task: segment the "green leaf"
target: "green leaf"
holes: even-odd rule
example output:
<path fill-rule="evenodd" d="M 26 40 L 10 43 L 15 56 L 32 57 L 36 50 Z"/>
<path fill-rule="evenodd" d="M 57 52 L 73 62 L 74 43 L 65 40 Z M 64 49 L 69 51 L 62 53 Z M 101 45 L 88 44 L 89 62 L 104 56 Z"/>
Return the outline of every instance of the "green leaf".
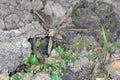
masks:
<path fill-rule="evenodd" d="M 62 71 L 66 71 L 67 69 L 67 67 L 65 66 L 61 68 Z"/>
<path fill-rule="evenodd" d="M 51 72 L 51 80 L 60 80 L 60 76 L 59 72 Z"/>
<path fill-rule="evenodd" d="M 61 63 L 59 62 L 61 61 L 56 61 L 55 65 L 59 70 L 62 66 Z"/>
<path fill-rule="evenodd" d="M 64 53 L 64 48 L 63 48 L 60 46 L 56 47 L 55 49 L 59 54 L 63 55 Z"/>
<path fill-rule="evenodd" d="M 72 54 L 68 52 L 67 51 L 65 55 L 63 55 L 63 59 L 67 62 L 72 63 L 70 62 L 74 62 L 74 58 Z"/>
<path fill-rule="evenodd" d="M 40 63 L 37 57 L 35 56 L 37 55 L 31 54 L 29 58 L 25 60 L 25 64 L 27 65 L 31 65 L 36 64 L 34 65 L 39 65 Z"/>
<path fill-rule="evenodd" d="M 56 27 L 60 24 L 57 22 L 56 22 L 54 23 L 54 27 Z"/>
<path fill-rule="evenodd" d="M 31 65 L 32 64 L 39 65 L 40 63 L 36 56 L 37 55 L 31 55 L 30 60 Z"/>
<path fill-rule="evenodd" d="M 102 33 L 104 41 L 104 46 L 106 50 L 106 51 L 110 51 L 109 50 L 107 39 L 105 33 L 104 26 L 102 26 Z"/>
<path fill-rule="evenodd" d="M 112 44 L 110 47 L 110 48 L 113 47 L 120 47 L 120 44 Z"/>
<path fill-rule="evenodd" d="M 24 63 L 29 66 L 30 64 L 30 58 L 26 59 Z"/>
<path fill-rule="evenodd" d="M 52 66 L 47 64 L 43 64 L 43 71 L 51 71 L 52 70 Z"/>
<path fill-rule="evenodd" d="M 15 74 L 11 77 L 11 79 L 9 80 L 20 80 L 19 76 Z"/>

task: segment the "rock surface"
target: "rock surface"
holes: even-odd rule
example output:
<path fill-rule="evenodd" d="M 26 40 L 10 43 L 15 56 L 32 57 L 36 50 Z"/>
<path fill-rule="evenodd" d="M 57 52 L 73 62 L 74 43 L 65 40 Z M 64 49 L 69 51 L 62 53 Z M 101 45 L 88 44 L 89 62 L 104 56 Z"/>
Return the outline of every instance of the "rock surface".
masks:
<path fill-rule="evenodd" d="M 75 8 L 73 12 L 74 16 L 73 14 L 73 21 L 76 26 L 83 26 L 83 28 L 85 28 L 94 29 L 94 30 L 98 28 L 103 25 L 108 29 L 109 28 L 111 30 L 115 27 L 117 22 L 115 18 L 115 12 L 112 10 L 114 9 L 112 5 L 99 0 L 93 1 L 95 0 L 90 0 L 86 1 L 83 1 L 83 4 L 81 5 L 77 5 L 79 6 Z"/>
<path fill-rule="evenodd" d="M 33 16 L 31 13 L 31 10 L 40 10 L 43 6 L 43 4 L 41 0 L 31 0 L 33 1 L 27 0 L 21 0 L 23 1 L 19 0 L 10 0 L 12 1 L 6 0 L 1 0 L 0 3 L 0 20 L 1 18 L 0 23 L 0 29 L 6 29 L 4 30 L 14 29 L 18 28 L 23 27 L 27 24 L 32 23 L 30 22 L 34 21 Z"/>
<path fill-rule="evenodd" d="M 18 66 L 23 64 L 25 59 L 30 56 L 31 50 L 31 45 L 28 41 L 29 38 L 32 38 L 36 36 L 34 35 L 41 34 L 38 36 L 43 37 L 46 35 L 42 35 L 43 34 L 41 33 L 45 33 L 44 29 L 42 27 L 39 23 L 34 21 L 33 16 L 31 13 L 31 10 L 38 10 L 42 8 L 43 6 L 42 1 L 40 0 L 33 1 L 25 0 L 10 0 L 12 1 L 6 0 L 1 0 L 0 3 L 0 45 L 0 56 L 0 72 L 3 68 L 4 69 L 8 70 L 8 72 L 11 72 L 15 70 Z"/>
<path fill-rule="evenodd" d="M 20 38 L 16 39 L 11 39 L 0 42 L 1 46 L 0 44 L 0 52 L 1 50 L 0 56 L 1 54 L 0 59 L 0 70 L 5 69 L 9 71 L 10 72 L 14 71 L 18 66 L 19 65 L 23 64 L 23 61 L 30 55 L 31 51 L 31 46 L 27 39 L 23 38 Z"/>
<path fill-rule="evenodd" d="M 4 31 L 5 30 L 0 30 L 0 45 L 1 43 L 0 48 L 0 52 L 1 50 L 0 56 L 1 54 L 0 59 L 0 70 L 4 69 L 4 68 L 8 70 L 10 72 L 14 71 L 18 66 L 23 64 L 24 60 L 28 57 L 29 57 L 29 56 L 31 52 L 31 45 L 28 41 L 29 38 L 32 38 L 36 36 L 34 35 L 41 34 L 41 35 L 38 36 L 40 37 L 44 37 L 45 36 L 44 34 L 42 35 L 42 33 L 46 33 L 45 32 L 41 25 L 37 22 L 33 22 L 31 23 L 26 25 L 26 26 L 19 29 Z"/>
<path fill-rule="evenodd" d="M 109 70 L 112 75 L 110 75 L 116 79 L 114 80 L 120 79 L 120 47 L 114 47 L 114 52 L 113 50 L 112 55 L 110 60 L 110 64 L 107 65 L 107 69 Z M 120 38 L 118 38 L 116 44 L 120 43 Z"/>
<path fill-rule="evenodd" d="M 43 38 L 46 36 L 45 31 L 39 23 L 38 21 L 35 21 L 32 11 L 36 10 L 40 10 L 43 8 L 45 9 L 41 12 L 45 12 L 51 19 L 52 23 L 52 28 L 54 24 L 55 26 L 55 22 L 58 22 L 60 18 L 64 16 L 67 11 L 72 5 L 72 1 L 75 1 L 73 0 L 46 0 L 46 3 L 45 5 L 45 0 L 1 0 L 0 3 L 0 53 L 0 71 L 3 69 L 7 69 L 9 73 L 10 72 L 14 71 L 19 65 L 23 64 L 24 60 L 30 55 L 31 51 L 31 45 L 28 41 L 29 38 L 34 38 L 38 33 L 38 37 L 42 37 Z M 72 18 L 70 15 L 64 24 L 62 25 L 66 26 L 67 25 L 68 26 L 73 23 L 71 22 L 73 21 L 76 26 L 84 26 L 88 28 L 97 29 L 100 25 L 104 23 L 106 26 L 106 28 L 112 27 L 110 30 L 112 30 L 118 33 L 117 35 L 120 36 L 119 33 L 120 29 L 119 24 L 120 26 L 120 1 L 118 0 L 86 0 L 87 2 L 84 0 L 83 1 L 84 4 L 83 4 L 79 6 L 79 4 L 74 10 L 75 13 L 73 13 Z M 88 69 L 89 65 L 87 68 L 82 67 L 85 65 L 86 66 L 89 62 L 89 60 L 85 57 L 79 58 L 81 59 L 76 60 L 76 63 L 73 69 L 72 67 L 71 70 L 74 73 L 69 72 L 66 75 L 63 79 L 64 80 L 69 80 L 65 78 L 68 78 L 70 74 L 71 75 L 73 75 L 68 79 L 71 80 L 75 80 L 77 75 L 81 75 L 84 79 L 87 74 L 89 78 L 89 75 L 91 67 Z M 47 77 L 47 80 L 49 80 L 50 79 L 48 74 L 40 73 L 35 76 L 39 76 L 34 80 L 40 80 L 43 76 Z M 118 49 L 117 47 L 114 53 L 116 53 L 113 55 L 118 56 L 120 52 L 120 51 L 119 47 Z M 75 35 L 69 36 L 68 40 L 73 40 L 73 36 L 74 37 L 78 34 L 76 31 Z M 84 68 L 83 73 L 84 73 L 82 76 L 81 72 L 77 72 L 79 69 L 79 71 L 83 69 L 81 68 Z M 92 40 L 91 42 L 97 42 Z M 117 39 L 119 42 L 120 38 Z M 54 56 L 59 56 L 57 55 L 51 55 Z M 88 70 L 88 72 L 84 72 L 87 70 Z M 118 76 L 118 73 L 114 73 L 117 74 Z M 49 62 L 49 61 L 50 60 L 46 61 Z M 75 74 L 75 75 L 72 74 L 76 73 Z M 82 78 L 77 78 L 80 79 Z M 80 12 L 79 10 L 80 8 Z"/>
<path fill-rule="evenodd" d="M 38 73 L 34 76 L 32 80 L 51 80 L 50 75 L 46 73 L 42 72 L 43 73 Z"/>

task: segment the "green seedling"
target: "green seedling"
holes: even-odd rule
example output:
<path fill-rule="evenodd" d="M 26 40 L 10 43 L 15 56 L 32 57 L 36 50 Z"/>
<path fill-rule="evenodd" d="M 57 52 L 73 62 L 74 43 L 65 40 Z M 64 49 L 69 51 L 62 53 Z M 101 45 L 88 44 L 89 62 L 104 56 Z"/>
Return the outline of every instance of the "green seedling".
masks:
<path fill-rule="evenodd" d="M 52 80 L 60 80 L 60 73 L 56 71 L 57 72 L 52 72 L 50 73 L 51 79 Z"/>
<path fill-rule="evenodd" d="M 60 46 L 59 46 L 54 49 L 61 55 L 63 55 L 65 51 L 64 48 L 63 48 Z"/>
<path fill-rule="evenodd" d="M 25 77 L 25 80 L 31 80 L 33 76 L 33 74 L 29 72 L 19 72 L 21 73 L 14 74 L 11 78 L 11 80 L 23 80 Z"/>
<path fill-rule="evenodd" d="M 44 64 L 43 65 L 43 70 L 42 71 L 50 72 L 54 69 L 52 65 Z"/>
<path fill-rule="evenodd" d="M 110 47 L 110 48 L 115 47 L 120 47 L 120 44 L 112 44 Z"/>
<path fill-rule="evenodd" d="M 66 61 L 64 62 L 72 63 L 70 62 L 74 62 L 74 58 L 71 53 L 67 52 L 66 52 L 62 58 L 64 58 L 62 59 Z"/>
<path fill-rule="evenodd" d="M 20 80 L 20 77 L 16 74 L 14 74 L 11 78 L 10 80 Z"/>
<path fill-rule="evenodd" d="M 57 69 L 61 69 L 62 65 L 61 65 L 60 61 L 56 61 L 55 66 Z"/>
<path fill-rule="evenodd" d="M 60 71 L 66 71 L 67 69 L 67 67 L 66 66 L 62 66 L 62 64 L 60 60 L 56 60 L 55 58 L 55 63 L 49 64 L 45 63 L 43 64 L 39 62 L 39 60 L 35 54 L 35 53 L 32 52 L 30 56 L 25 60 L 25 64 L 31 67 L 30 68 L 29 70 L 30 72 L 24 73 L 22 72 L 15 74 L 11 77 L 11 80 L 20 80 L 24 78 L 25 78 L 29 79 L 27 80 L 32 79 L 33 74 L 32 72 L 31 74 L 31 70 L 35 70 L 31 68 L 33 66 L 34 69 L 34 66 L 40 66 L 40 71 L 44 71 L 49 73 L 51 76 L 51 80 L 60 80 Z M 73 62 L 74 60 L 74 58 L 73 58 L 71 53 L 67 52 L 65 52 L 64 48 L 60 46 L 56 47 L 55 49 L 60 55 L 64 61 L 69 62 Z M 26 76 L 27 77 L 24 76 L 25 74 Z M 27 74 L 29 73 L 29 75 Z M 42 65 L 39 65 L 40 64 Z"/>
<path fill-rule="evenodd" d="M 79 8 L 75 8 L 73 12 L 72 17 L 76 18 L 78 13 L 80 12 L 80 9 Z"/>
<path fill-rule="evenodd" d="M 109 50 L 108 46 L 108 42 L 106 36 L 104 28 L 104 26 L 102 26 L 102 33 L 104 41 L 104 47 L 106 48 L 104 49 L 108 51 Z"/>
<path fill-rule="evenodd" d="M 104 41 L 104 47 L 106 51 L 108 51 L 113 47 L 120 47 L 120 44 L 113 44 L 109 46 L 108 43 L 105 32 L 104 27 L 103 25 L 102 28 L 102 33 Z"/>
<path fill-rule="evenodd" d="M 32 65 L 39 65 L 40 63 L 40 62 L 34 53 L 33 53 L 29 56 L 31 57 L 27 57 L 29 58 L 25 60 L 25 64 L 29 66 Z"/>
<path fill-rule="evenodd" d="M 59 46 L 58 47 L 57 46 L 55 50 L 60 54 L 62 58 L 65 62 L 70 62 L 68 63 L 74 62 L 74 58 L 72 54 L 68 52 L 65 52 L 64 48 L 63 48 Z"/>
<path fill-rule="evenodd" d="M 56 27 L 60 24 L 57 22 L 56 22 L 54 23 L 54 27 Z"/>

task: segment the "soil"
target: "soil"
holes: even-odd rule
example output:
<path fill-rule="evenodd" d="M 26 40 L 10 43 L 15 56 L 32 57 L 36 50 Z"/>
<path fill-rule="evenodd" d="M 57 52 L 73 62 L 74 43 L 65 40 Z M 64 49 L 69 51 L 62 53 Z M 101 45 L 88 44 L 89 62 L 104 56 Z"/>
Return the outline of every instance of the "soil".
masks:
<path fill-rule="evenodd" d="M 71 67 L 75 67 L 77 70 L 77 72 L 76 73 L 73 69 L 72 71 L 71 68 L 67 63 L 67 67 L 69 67 L 68 71 L 62 73 L 62 80 L 92 80 L 96 77 L 100 76 L 104 77 L 107 76 L 110 80 L 111 76 L 108 76 L 107 71 L 105 68 L 107 65 L 105 64 L 111 64 L 109 63 L 104 63 L 106 62 L 102 59 L 105 57 L 106 57 L 106 52 L 104 55 L 104 50 L 103 49 L 99 49 L 97 50 L 95 49 L 100 47 L 103 48 L 103 40 L 101 32 L 101 26 L 104 25 L 105 29 L 107 34 L 106 34 L 109 44 L 114 43 L 118 40 L 120 40 L 120 30 L 116 30 L 119 29 L 117 25 L 116 24 L 118 23 L 116 19 L 116 14 L 113 10 L 113 6 L 110 4 L 97 0 L 91 2 L 84 0 L 83 0 L 83 4 L 81 5 L 78 4 L 74 9 L 71 18 L 72 16 L 72 20 L 75 26 L 75 28 L 78 27 L 82 29 L 89 29 L 86 31 L 67 31 L 61 32 L 62 38 L 63 36 L 63 41 L 59 41 L 54 38 L 53 39 L 53 44 L 52 49 L 56 48 L 58 46 L 62 46 L 67 50 L 73 52 L 71 53 L 76 53 L 77 56 L 76 61 L 81 62 L 81 65 L 82 64 L 86 64 L 84 66 L 78 65 L 76 65 L 82 68 L 80 70 L 76 68 L 75 64 Z M 46 38 L 42 39 L 38 37 L 35 42 L 33 40 L 35 39 L 30 39 L 31 45 L 32 43 L 32 51 L 34 46 L 33 44 L 34 44 L 38 42 L 42 42 L 39 47 L 39 44 L 36 50 L 40 53 L 45 56 L 49 54 L 46 54 L 48 49 L 48 42 L 49 36 L 46 36 Z M 22 68 L 22 66 L 15 70 L 14 72 L 10 73 L 10 76 L 15 73 L 23 70 L 27 68 L 26 67 L 24 64 Z M 89 59 L 88 57 L 92 56 L 90 55 L 92 54 L 94 55 L 95 52 L 101 55 L 94 56 L 93 57 Z M 82 52 L 82 51 L 86 51 L 86 55 L 83 55 L 81 58 Z M 82 63 L 82 59 L 86 58 L 87 56 L 87 59 Z M 96 70 L 95 67 L 97 65 L 98 63 L 98 66 Z M 94 69 L 97 71 L 92 71 Z M 91 50 L 93 53 L 90 53 Z M 111 55 L 110 53 L 112 52 L 109 52 L 110 56 Z M 103 54 L 101 54 L 102 52 Z M 114 67 L 116 67 L 115 65 Z M 88 59 L 90 60 L 87 60 Z M 120 67 L 119 68 L 120 70 Z M 101 74 L 102 73 L 104 74 Z"/>

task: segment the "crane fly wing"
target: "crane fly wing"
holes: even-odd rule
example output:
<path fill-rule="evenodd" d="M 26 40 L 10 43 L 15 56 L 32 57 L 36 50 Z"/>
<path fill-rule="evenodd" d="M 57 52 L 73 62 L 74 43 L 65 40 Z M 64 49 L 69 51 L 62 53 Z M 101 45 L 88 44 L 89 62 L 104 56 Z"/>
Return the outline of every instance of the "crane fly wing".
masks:
<path fill-rule="evenodd" d="M 34 14 L 40 19 L 40 23 L 41 21 L 44 25 L 43 26 L 47 31 L 49 29 L 50 23 L 50 17 L 49 17 L 44 13 L 41 11 L 34 11 Z"/>
<path fill-rule="evenodd" d="M 87 28 L 83 28 L 72 26 L 68 27 L 60 28 L 60 31 L 88 31 L 88 29 Z"/>

